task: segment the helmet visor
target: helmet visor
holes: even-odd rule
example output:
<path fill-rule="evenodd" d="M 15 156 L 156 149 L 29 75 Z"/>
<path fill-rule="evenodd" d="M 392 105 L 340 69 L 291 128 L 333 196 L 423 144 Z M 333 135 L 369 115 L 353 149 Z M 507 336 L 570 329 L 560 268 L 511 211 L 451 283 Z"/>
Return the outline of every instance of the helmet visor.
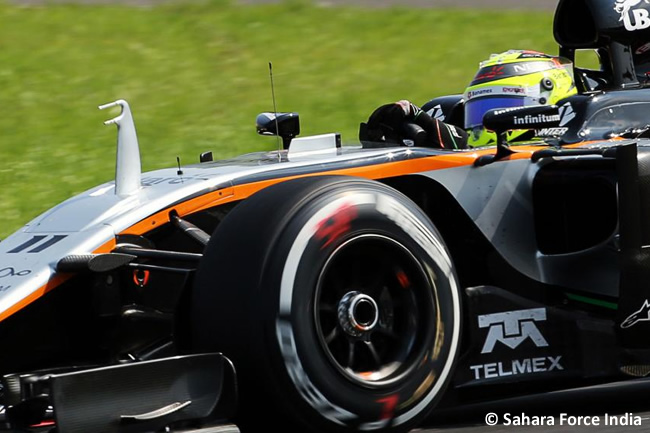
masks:
<path fill-rule="evenodd" d="M 471 129 L 483 125 L 483 116 L 488 110 L 521 107 L 525 106 L 526 102 L 526 98 L 518 97 L 497 96 L 495 97 L 487 97 L 472 99 L 465 103 L 465 129 Z"/>

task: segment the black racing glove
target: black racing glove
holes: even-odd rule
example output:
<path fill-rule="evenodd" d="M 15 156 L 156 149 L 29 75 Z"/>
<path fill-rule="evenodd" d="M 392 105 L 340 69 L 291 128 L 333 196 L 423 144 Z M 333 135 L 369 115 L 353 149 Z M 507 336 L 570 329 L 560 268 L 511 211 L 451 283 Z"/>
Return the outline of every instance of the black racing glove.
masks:
<path fill-rule="evenodd" d="M 453 125 L 446 124 L 433 118 L 414 104 L 406 100 L 402 100 L 395 103 L 383 105 L 374 111 L 366 124 L 361 124 L 359 139 L 363 142 L 388 143 L 402 145 L 405 138 L 412 140 L 416 146 L 422 146 L 457 149 L 467 147 L 467 135 L 465 131 Z M 412 125 L 417 125 L 420 129 Z"/>

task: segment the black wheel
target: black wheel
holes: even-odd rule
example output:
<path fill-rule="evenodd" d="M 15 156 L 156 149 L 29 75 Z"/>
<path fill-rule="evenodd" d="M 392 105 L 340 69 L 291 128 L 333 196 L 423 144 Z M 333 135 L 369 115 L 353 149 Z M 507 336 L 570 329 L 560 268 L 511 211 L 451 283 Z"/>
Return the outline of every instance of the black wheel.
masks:
<path fill-rule="evenodd" d="M 424 213 L 402 194 L 378 182 L 345 177 L 320 177 L 292 180 L 264 189 L 238 205 L 224 220 L 212 236 L 195 279 L 192 306 L 193 344 L 196 351 L 220 351 L 233 360 L 239 376 L 242 400 L 239 423 L 243 430 L 252 431 L 275 420 L 304 432 L 369 430 L 393 432 L 406 431 L 423 419 L 439 399 L 451 377 L 459 347 L 461 315 L 459 290 L 451 259 L 440 236 Z"/>

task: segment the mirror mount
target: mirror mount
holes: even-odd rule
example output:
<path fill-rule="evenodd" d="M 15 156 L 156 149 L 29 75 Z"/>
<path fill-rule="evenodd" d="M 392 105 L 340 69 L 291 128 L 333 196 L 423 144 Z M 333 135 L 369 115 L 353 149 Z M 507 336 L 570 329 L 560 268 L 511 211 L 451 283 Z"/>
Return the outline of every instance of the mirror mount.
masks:
<path fill-rule="evenodd" d="M 497 145 L 495 154 L 479 156 L 473 165 L 478 166 L 483 166 L 502 159 L 506 158 L 515 153 L 510 147 L 507 141 L 507 131 L 499 132 L 501 131 L 495 131 L 497 136 Z"/>

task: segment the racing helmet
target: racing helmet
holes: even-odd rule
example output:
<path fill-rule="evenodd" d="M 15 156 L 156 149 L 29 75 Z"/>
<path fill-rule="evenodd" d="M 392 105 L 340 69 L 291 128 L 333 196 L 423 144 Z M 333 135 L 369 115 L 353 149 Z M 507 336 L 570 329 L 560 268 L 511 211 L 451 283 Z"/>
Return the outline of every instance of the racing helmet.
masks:
<path fill-rule="evenodd" d="M 489 59 L 480 63 L 477 74 L 464 92 L 465 106 L 465 128 L 469 135 L 468 145 L 474 147 L 496 144 L 497 138 L 495 133 L 486 130 L 482 125 L 483 116 L 487 111 L 493 109 L 554 104 L 560 100 L 577 93 L 574 81 L 572 63 L 567 59 L 533 51 L 511 50 L 506 52 L 492 55 Z M 535 133 L 531 130 L 515 130 L 508 133 L 508 141 L 532 139 Z"/>

